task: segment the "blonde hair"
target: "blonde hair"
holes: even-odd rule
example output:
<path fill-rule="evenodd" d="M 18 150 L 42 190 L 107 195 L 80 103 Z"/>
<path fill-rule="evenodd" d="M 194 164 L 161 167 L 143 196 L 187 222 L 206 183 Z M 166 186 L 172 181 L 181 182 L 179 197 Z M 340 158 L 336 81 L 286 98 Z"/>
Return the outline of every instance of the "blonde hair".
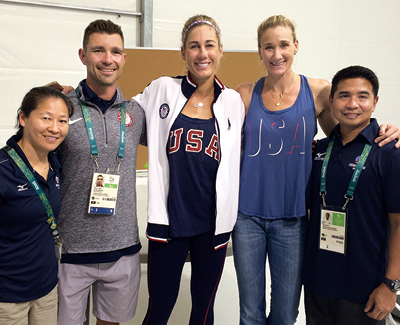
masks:
<path fill-rule="evenodd" d="M 220 29 L 218 25 L 214 19 L 206 15 L 196 15 L 189 18 L 184 25 L 182 32 L 181 40 L 182 42 L 182 48 L 185 49 L 188 34 L 191 30 L 192 29 L 198 26 L 204 25 L 208 25 L 214 29 L 215 30 L 218 41 L 218 45 L 221 46 L 221 33 Z"/>
<path fill-rule="evenodd" d="M 284 26 L 289 28 L 292 30 L 293 42 L 297 41 L 295 24 L 293 21 L 282 15 L 273 15 L 275 16 L 271 16 L 263 21 L 258 27 L 257 31 L 258 43 L 258 47 L 261 47 L 261 38 L 263 34 L 267 29 L 272 28 L 279 26 Z"/>

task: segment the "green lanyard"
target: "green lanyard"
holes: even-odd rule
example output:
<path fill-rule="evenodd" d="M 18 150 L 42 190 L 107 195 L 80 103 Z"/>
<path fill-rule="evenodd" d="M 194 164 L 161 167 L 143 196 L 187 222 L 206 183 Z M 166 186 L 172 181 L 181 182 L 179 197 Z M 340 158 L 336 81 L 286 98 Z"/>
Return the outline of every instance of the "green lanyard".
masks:
<path fill-rule="evenodd" d="M 367 143 L 365 145 L 361 155 L 356 166 L 352 176 L 346 193 L 344 197 L 347 200 L 342 208 L 344 211 L 346 207 L 350 200 L 353 200 L 354 196 L 354 192 L 358 181 L 370 151 L 373 146 Z M 326 196 L 326 178 L 328 163 L 336 136 L 334 136 L 330 141 L 326 152 L 321 171 L 320 195 L 322 196 L 323 204 L 324 208 L 327 205 L 325 200 Z"/>
<path fill-rule="evenodd" d="M 14 149 L 9 146 L 4 146 L 6 147 L 1 148 L 6 151 L 14 161 L 20 169 L 31 184 L 34 189 L 41 200 L 45 208 L 48 217 L 47 222 L 49 225 L 52 232 L 53 239 L 55 240 L 59 238 L 59 233 L 54 214 L 49 201 L 32 173 L 18 154 Z"/>
<path fill-rule="evenodd" d="M 77 87 L 75 90 L 81 105 L 82 112 L 84 116 L 86 126 L 89 140 L 90 143 L 91 155 L 94 158 L 97 170 L 99 167 L 97 160 L 98 156 L 98 151 L 93 126 L 92 124 L 88 107 L 80 100 L 80 93 Z M 116 170 L 119 171 L 119 167 L 121 162 L 123 158 L 125 145 L 126 123 L 126 108 L 125 103 L 121 103 L 120 120 L 120 143 L 117 158 L 118 165 Z"/>

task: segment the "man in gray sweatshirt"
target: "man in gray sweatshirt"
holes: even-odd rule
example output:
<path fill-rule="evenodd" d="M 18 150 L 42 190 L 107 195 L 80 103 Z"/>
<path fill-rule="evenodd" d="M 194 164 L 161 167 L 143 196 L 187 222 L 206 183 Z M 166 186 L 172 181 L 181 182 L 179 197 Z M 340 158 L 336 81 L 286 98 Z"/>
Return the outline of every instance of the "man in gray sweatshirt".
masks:
<path fill-rule="evenodd" d="M 75 106 L 75 113 L 69 120 L 70 132 L 58 152 L 62 165 L 62 206 L 58 222 L 63 247 L 59 275 L 59 308 L 58 325 L 82 324 L 86 320 L 85 312 L 90 286 L 93 293 L 93 313 L 97 320 L 98 325 L 119 323 L 129 321 L 135 314 L 141 274 L 139 256 L 140 245 L 136 212 L 136 160 L 138 143 L 145 143 L 145 118 L 143 110 L 133 101 L 125 100 L 116 82 L 121 75 L 126 58 L 123 36 L 120 26 L 106 20 L 95 20 L 85 29 L 83 47 L 79 51 L 80 59 L 87 69 L 87 78 L 81 81 L 76 89 L 68 94 Z M 100 174 L 103 178 L 103 186 L 96 186 L 96 180 Z"/>

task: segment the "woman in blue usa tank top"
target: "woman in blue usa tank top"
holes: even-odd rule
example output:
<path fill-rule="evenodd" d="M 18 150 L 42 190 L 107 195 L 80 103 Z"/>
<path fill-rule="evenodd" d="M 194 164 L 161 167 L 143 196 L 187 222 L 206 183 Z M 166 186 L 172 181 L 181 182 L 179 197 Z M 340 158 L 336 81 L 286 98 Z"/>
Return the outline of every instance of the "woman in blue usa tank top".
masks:
<path fill-rule="evenodd" d="M 290 325 L 296 322 L 301 291 L 301 269 L 307 226 L 305 201 L 307 184 L 311 170 L 312 141 L 317 130 L 317 120 L 325 134 L 329 134 L 337 123 L 330 110 L 329 99 L 330 83 L 325 80 L 308 78 L 293 71 L 292 65 L 299 48 L 299 43 L 296 36 L 294 23 L 285 17 L 278 15 L 267 18 L 258 28 L 258 54 L 267 71 L 267 75 L 256 82 L 242 84 L 237 87 L 245 106 L 246 114 L 240 184 L 238 220 L 233 231 L 233 241 L 234 259 L 238 282 L 240 302 L 240 325 L 268 324 L 273 325 Z M 270 311 L 267 318 L 265 293 L 266 283 L 265 271 L 267 254 L 271 276 L 271 296 Z M 382 145 L 391 141 L 399 135 L 398 128 L 387 126 L 381 126 L 381 133 L 387 138 Z"/>

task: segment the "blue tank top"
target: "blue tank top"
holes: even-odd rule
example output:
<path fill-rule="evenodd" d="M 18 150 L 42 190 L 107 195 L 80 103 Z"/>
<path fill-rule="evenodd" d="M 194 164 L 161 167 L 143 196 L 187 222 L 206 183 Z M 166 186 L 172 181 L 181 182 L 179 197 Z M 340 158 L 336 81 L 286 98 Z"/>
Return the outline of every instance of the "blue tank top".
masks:
<path fill-rule="evenodd" d="M 312 141 L 317 131 L 314 98 L 306 77 L 301 75 L 300 91 L 294 104 L 290 107 L 280 111 L 270 111 L 265 108 L 262 101 L 261 93 L 265 77 L 261 78 L 255 86 L 245 122 L 242 165 L 241 170 L 239 204 L 239 211 L 245 214 L 268 219 L 299 217 L 306 215 L 306 188 L 310 176 L 312 164 Z"/>
<path fill-rule="evenodd" d="M 215 228 L 216 192 L 216 176 L 219 162 L 218 139 L 216 134 L 215 117 L 207 120 L 192 118 L 180 113 L 171 128 L 168 146 L 168 153 L 170 176 L 168 203 L 169 223 L 169 236 L 174 237 L 185 237 L 197 235 Z"/>

